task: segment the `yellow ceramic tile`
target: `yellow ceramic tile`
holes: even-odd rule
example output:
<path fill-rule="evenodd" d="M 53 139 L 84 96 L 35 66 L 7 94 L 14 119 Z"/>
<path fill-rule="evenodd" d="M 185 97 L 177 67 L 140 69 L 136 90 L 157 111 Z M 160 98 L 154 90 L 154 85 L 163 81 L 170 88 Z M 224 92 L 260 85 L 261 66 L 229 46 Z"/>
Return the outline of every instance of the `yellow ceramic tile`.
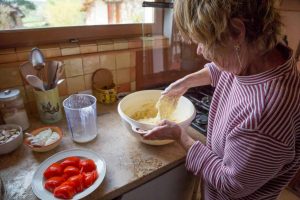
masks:
<path fill-rule="evenodd" d="M 135 67 L 136 65 L 136 52 L 134 51 L 133 50 L 130 54 L 130 65 L 131 67 Z"/>
<path fill-rule="evenodd" d="M 10 48 L 6 49 L 0 49 L 0 54 L 2 55 L 3 54 L 7 54 L 16 53 L 15 48 Z"/>
<path fill-rule="evenodd" d="M 67 82 L 68 94 L 72 94 L 85 90 L 84 76 L 79 76 L 75 77 L 67 78 Z"/>
<path fill-rule="evenodd" d="M 68 48 L 74 48 L 79 47 L 79 44 L 78 43 L 74 43 L 69 42 L 65 43 L 60 43 L 59 45 L 61 49 Z"/>
<path fill-rule="evenodd" d="M 19 52 L 29 52 L 35 47 L 17 47 L 16 50 L 17 54 Z"/>
<path fill-rule="evenodd" d="M 98 45 L 105 44 L 112 44 L 115 42 L 113 40 L 109 39 L 104 39 L 102 40 L 98 40 L 97 43 Z"/>
<path fill-rule="evenodd" d="M 116 56 L 113 54 L 107 54 L 103 55 L 100 55 L 100 64 L 101 68 L 107 68 L 105 69 L 115 70 L 116 68 Z"/>
<path fill-rule="evenodd" d="M 118 69 L 116 72 L 117 84 L 129 83 L 130 81 L 130 68 L 125 68 L 127 69 Z"/>
<path fill-rule="evenodd" d="M 131 67 L 130 70 L 130 81 L 135 81 L 136 79 L 136 68 L 135 67 Z"/>
<path fill-rule="evenodd" d="M 60 57 L 61 56 L 61 52 L 60 47 L 58 44 L 53 44 L 49 45 L 43 45 L 39 46 L 40 51 L 41 50 L 45 57 L 46 58 Z"/>
<path fill-rule="evenodd" d="M 130 67 L 131 65 L 131 59 L 130 52 L 122 52 L 124 53 L 120 53 L 116 54 L 116 61 L 117 69 L 126 68 Z"/>
<path fill-rule="evenodd" d="M 106 51 L 110 51 L 114 50 L 114 44 L 112 43 L 110 44 L 102 44 L 98 45 L 98 50 L 99 52 Z"/>
<path fill-rule="evenodd" d="M 59 95 L 60 96 L 64 96 L 68 95 L 68 90 L 67 81 L 66 80 L 64 81 L 60 84 L 58 85 Z"/>
<path fill-rule="evenodd" d="M 17 57 L 18 61 L 25 61 L 29 60 L 30 56 L 30 51 L 26 51 L 28 52 L 17 52 Z"/>
<path fill-rule="evenodd" d="M 83 57 L 83 68 L 84 74 L 88 74 L 92 73 L 96 70 L 100 68 L 100 60 L 99 55 L 93 55 L 91 56 L 87 56 Z"/>
<path fill-rule="evenodd" d="M 98 51 L 97 45 L 95 43 L 94 45 L 82 46 L 80 46 L 80 53 L 84 54 L 87 53 L 93 53 Z"/>
<path fill-rule="evenodd" d="M 116 85 L 117 81 L 117 75 L 116 70 L 110 70 L 113 76 L 113 81 Z"/>
<path fill-rule="evenodd" d="M 7 54 L 0 54 L 0 63 L 5 63 L 16 62 L 18 60 L 17 57 L 16 53 L 11 53 Z"/>
<path fill-rule="evenodd" d="M 85 89 L 88 90 L 92 88 L 92 74 L 88 74 L 84 76 L 85 85 Z"/>
<path fill-rule="evenodd" d="M 134 81 L 130 83 L 130 88 L 131 92 L 137 91 L 136 90 L 136 82 Z"/>
<path fill-rule="evenodd" d="M 120 40 L 114 40 L 114 50 L 117 50 L 128 49 L 128 41 L 124 39 Z"/>
<path fill-rule="evenodd" d="M 18 67 L 0 67 L 0 89 L 4 89 L 12 87 L 24 85 L 23 84 L 22 80 Z"/>
<path fill-rule="evenodd" d="M 144 45 L 142 45 L 142 41 L 138 38 L 136 39 L 128 40 L 128 48 L 131 48 L 129 49 L 134 48 L 140 48 Z"/>
<path fill-rule="evenodd" d="M 61 52 L 62 56 L 73 55 L 81 54 L 80 53 L 80 48 L 79 47 L 76 47 L 72 48 L 65 48 L 61 49 Z"/>
<path fill-rule="evenodd" d="M 72 58 L 74 59 L 70 59 L 64 60 L 65 66 L 64 65 L 66 76 L 67 77 L 71 77 L 81 75 L 83 75 L 83 71 L 82 60 L 81 58 Z"/>

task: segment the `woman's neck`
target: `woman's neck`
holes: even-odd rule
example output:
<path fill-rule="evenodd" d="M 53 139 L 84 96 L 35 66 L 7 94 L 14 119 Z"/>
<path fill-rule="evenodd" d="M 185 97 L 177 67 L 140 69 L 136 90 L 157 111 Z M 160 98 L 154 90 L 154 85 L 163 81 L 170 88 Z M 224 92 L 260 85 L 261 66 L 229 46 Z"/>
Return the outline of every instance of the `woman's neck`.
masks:
<path fill-rule="evenodd" d="M 240 75 L 242 76 L 246 76 L 258 74 L 264 72 L 281 65 L 285 63 L 286 62 L 288 58 L 285 57 L 283 52 L 281 52 L 278 48 L 274 47 L 274 48 L 262 55 L 261 55 L 258 53 L 250 53 L 249 55 L 249 59 L 250 61 L 246 68 Z"/>

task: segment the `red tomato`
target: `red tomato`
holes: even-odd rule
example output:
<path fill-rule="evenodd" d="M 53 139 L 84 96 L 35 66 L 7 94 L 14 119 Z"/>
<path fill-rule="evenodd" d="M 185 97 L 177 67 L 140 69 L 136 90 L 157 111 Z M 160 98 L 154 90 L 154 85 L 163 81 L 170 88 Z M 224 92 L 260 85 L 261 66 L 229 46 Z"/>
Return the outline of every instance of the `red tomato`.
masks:
<path fill-rule="evenodd" d="M 46 181 L 44 186 L 45 188 L 46 189 L 51 192 L 53 192 L 55 188 L 62 184 L 65 180 L 65 178 L 61 177 L 53 177 L 51 178 Z"/>
<path fill-rule="evenodd" d="M 65 199 L 69 199 L 73 198 L 73 197 L 76 193 L 75 188 L 73 186 L 72 182 L 69 182 L 67 181 L 63 183 L 59 186 L 54 189 L 54 195 L 55 197 Z"/>
<path fill-rule="evenodd" d="M 75 189 L 77 193 L 82 192 L 84 189 L 84 179 L 82 174 L 78 174 L 80 175 L 73 176 L 68 179 L 68 181 L 73 182 L 75 186 Z"/>
<path fill-rule="evenodd" d="M 96 170 L 93 170 L 95 171 L 84 173 L 83 172 L 84 182 L 84 188 L 87 188 L 93 184 L 98 177 L 98 174 Z"/>
<path fill-rule="evenodd" d="M 84 172 L 90 172 L 96 169 L 96 166 L 93 160 L 89 159 L 85 160 L 81 160 L 79 164 L 80 171 L 81 170 Z"/>
<path fill-rule="evenodd" d="M 61 166 L 59 165 L 61 164 L 55 163 L 54 163 L 48 167 L 45 171 L 44 174 L 43 174 L 46 179 L 48 179 L 55 176 L 61 176 L 63 174 L 63 170 Z"/>
<path fill-rule="evenodd" d="M 64 169 L 68 166 L 73 166 L 79 168 L 79 164 L 80 160 L 78 157 L 69 157 L 67 158 L 63 161 L 60 163 L 61 167 Z"/>
<path fill-rule="evenodd" d="M 64 171 L 64 177 L 69 177 L 74 176 L 80 174 L 80 172 L 78 168 L 73 166 L 69 166 L 65 168 Z"/>

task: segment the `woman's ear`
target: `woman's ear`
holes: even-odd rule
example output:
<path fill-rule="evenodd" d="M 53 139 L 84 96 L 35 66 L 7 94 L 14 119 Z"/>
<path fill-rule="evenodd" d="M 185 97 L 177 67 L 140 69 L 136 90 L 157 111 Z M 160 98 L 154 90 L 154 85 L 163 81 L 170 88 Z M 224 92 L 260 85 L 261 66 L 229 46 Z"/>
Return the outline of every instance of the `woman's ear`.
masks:
<path fill-rule="evenodd" d="M 232 18 L 230 21 L 229 29 L 233 42 L 236 42 L 240 44 L 244 42 L 246 33 L 246 28 L 244 23 L 241 19 L 237 18 Z"/>

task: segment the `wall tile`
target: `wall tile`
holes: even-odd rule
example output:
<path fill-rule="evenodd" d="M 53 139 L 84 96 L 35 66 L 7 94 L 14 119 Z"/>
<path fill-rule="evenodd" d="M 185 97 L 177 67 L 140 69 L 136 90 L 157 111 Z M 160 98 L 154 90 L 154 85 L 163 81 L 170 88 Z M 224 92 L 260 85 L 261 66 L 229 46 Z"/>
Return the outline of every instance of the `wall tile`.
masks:
<path fill-rule="evenodd" d="M 113 76 L 113 83 L 115 83 L 116 85 L 117 81 L 117 75 L 116 70 L 111 70 L 111 72 Z"/>
<path fill-rule="evenodd" d="M 22 79 L 19 70 L 19 68 L 14 66 L 9 66 L 9 64 L 2 64 L 4 65 L 0 65 L 0 89 L 4 89 L 12 87 L 19 86 L 23 85 Z"/>
<path fill-rule="evenodd" d="M 118 93 L 123 92 L 130 92 L 131 90 L 131 84 L 129 83 L 123 83 L 125 84 L 121 84 L 117 86 L 117 91 Z"/>
<path fill-rule="evenodd" d="M 130 52 L 125 52 L 123 53 L 117 53 L 116 56 L 116 61 L 117 69 L 127 68 L 131 66 L 131 59 Z"/>
<path fill-rule="evenodd" d="M 0 54 L 0 65 L 1 63 L 5 63 L 16 62 L 18 60 L 17 57 L 16 53 L 10 53 L 8 54 Z"/>
<path fill-rule="evenodd" d="M 114 50 L 114 44 L 113 40 L 99 40 L 98 43 L 98 50 L 99 52 L 106 51 L 110 51 Z"/>
<path fill-rule="evenodd" d="M 115 70 L 116 68 L 116 58 L 115 54 L 107 54 L 103 55 L 100 55 L 100 67 L 103 68 L 109 69 L 111 70 Z"/>
<path fill-rule="evenodd" d="M 26 61 L 30 59 L 30 52 L 17 52 L 17 57 L 18 61 Z"/>
<path fill-rule="evenodd" d="M 65 48 L 61 49 L 61 52 L 62 56 L 73 55 L 75 55 L 80 54 L 80 50 L 79 47 L 74 47 L 76 48 Z"/>
<path fill-rule="evenodd" d="M 83 68 L 84 74 L 88 74 L 92 73 L 96 70 L 100 68 L 100 59 L 99 55 L 93 55 L 91 56 L 84 56 L 83 59 Z"/>
<path fill-rule="evenodd" d="M 131 67 L 135 67 L 136 65 L 136 53 L 137 52 L 134 51 L 130 52 L 130 65 Z"/>
<path fill-rule="evenodd" d="M 125 68 L 127 69 L 121 69 L 117 70 L 116 74 L 117 78 L 117 84 L 120 85 L 118 84 L 129 83 L 130 81 L 130 68 Z"/>
<path fill-rule="evenodd" d="M 136 82 L 134 81 L 130 83 L 131 92 L 137 91 L 136 90 Z"/>
<path fill-rule="evenodd" d="M 80 45 L 80 53 L 84 54 L 85 53 L 93 53 L 98 51 L 97 46 L 97 41 L 90 41 L 86 42 L 81 42 Z"/>
<path fill-rule="evenodd" d="M 84 76 L 77 76 L 75 77 L 67 78 L 67 82 L 68 94 L 73 94 L 79 92 L 83 90 L 85 90 Z"/>
<path fill-rule="evenodd" d="M 131 48 L 129 49 L 134 48 L 141 48 L 143 45 L 142 40 L 140 38 L 136 38 L 134 39 L 128 40 L 128 48 Z"/>
<path fill-rule="evenodd" d="M 60 47 L 58 44 L 54 44 L 50 45 L 43 45 L 39 46 L 40 50 L 41 50 L 45 57 L 46 58 L 60 57 L 61 56 L 61 52 Z"/>
<path fill-rule="evenodd" d="M 110 51 L 114 50 L 114 44 L 112 43 L 110 44 L 104 44 L 98 45 L 98 50 L 99 52 L 106 51 Z"/>
<path fill-rule="evenodd" d="M 136 79 L 136 67 L 131 67 L 130 70 L 130 81 L 135 81 Z"/>
<path fill-rule="evenodd" d="M 64 96 L 68 95 L 68 87 L 66 79 L 65 81 L 64 81 L 60 84 L 58 86 L 59 95 L 62 96 Z"/>
<path fill-rule="evenodd" d="M 92 88 L 92 74 L 86 74 L 88 75 L 84 75 L 85 87 L 86 90 L 88 90 Z"/>
<path fill-rule="evenodd" d="M 18 61 L 25 61 L 29 60 L 31 50 L 35 47 L 18 47 L 17 49 L 16 47 L 16 52 Z"/>
<path fill-rule="evenodd" d="M 61 50 L 61 52 L 62 56 L 73 55 L 80 54 L 80 49 L 78 44 L 76 43 L 61 43 L 60 45 L 59 43 Z"/>
<path fill-rule="evenodd" d="M 153 41 L 153 47 L 156 48 L 164 48 L 169 46 L 169 40 L 167 39 L 157 39 Z"/>
<path fill-rule="evenodd" d="M 114 40 L 114 50 L 119 50 L 128 49 L 128 41 L 124 39 L 119 39 L 121 40 Z"/>
<path fill-rule="evenodd" d="M 8 48 L 6 49 L 0 49 L 0 55 L 5 54 L 7 54 L 16 53 L 15 48 Z"/>
<path fill-rule="evenodd" d="M 71 77 L 81 75 L 83 75 L 83 71 L 82 60 L 81 58 L 75 58 L 71 59 L 68 59 L 64 60 L 65 65 L 65 69 L 66 77 Z"/>

